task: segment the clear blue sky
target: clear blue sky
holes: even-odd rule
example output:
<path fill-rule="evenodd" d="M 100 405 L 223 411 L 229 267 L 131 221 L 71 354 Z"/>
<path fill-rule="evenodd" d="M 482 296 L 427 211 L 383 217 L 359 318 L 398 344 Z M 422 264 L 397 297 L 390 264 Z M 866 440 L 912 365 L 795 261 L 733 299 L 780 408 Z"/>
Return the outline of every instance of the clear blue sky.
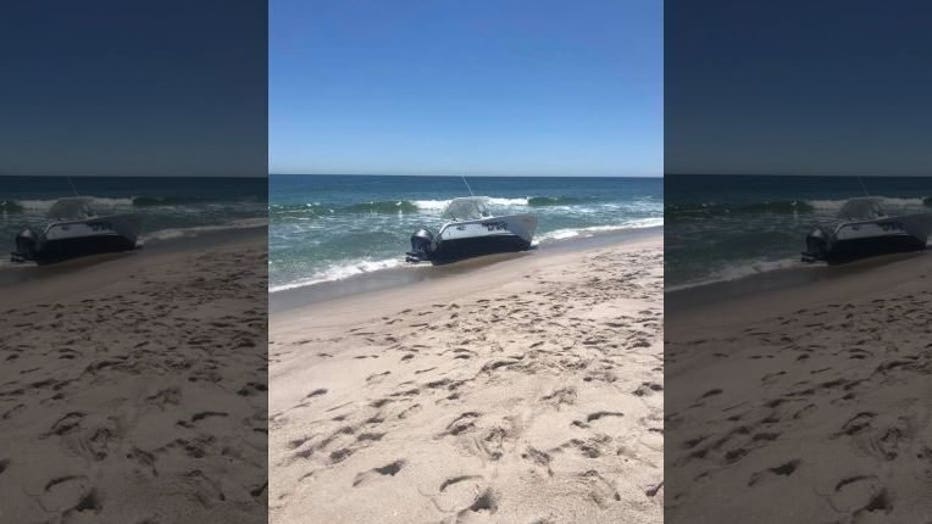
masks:
<path fill-rule="evenodd" d="M 662 172 L 663 122 L 663 3 L 657 0 L 552 1 L 528 0 L 431 1 L 423 0 L 271 0 L 269 35 L 269 164 L 271 173 L 305 173 L 567 175 L 660 176 Z"/>
<path fill-rule="evenodd" d="M 795 0 L 739 2 L 732 0 L 680 0 L 667 3 L 666 29 L 666 168 L 668 173 L 844 175 L 882 176 L 887 175 L 932 175 L 932 65 L 932 3 L 927 0 L 902 0 L 886 3 L 869 0 Z"/>
<path fill-rule="evenodd" d="M 231 2 L 224 0 L 163 0 L 147 2 L 108 0 L 77 2 L 70 0 L 5 1 L 0 22 L 0 175 L 211 176 L 267 176 L 267 9 L 263 2 Z"/>

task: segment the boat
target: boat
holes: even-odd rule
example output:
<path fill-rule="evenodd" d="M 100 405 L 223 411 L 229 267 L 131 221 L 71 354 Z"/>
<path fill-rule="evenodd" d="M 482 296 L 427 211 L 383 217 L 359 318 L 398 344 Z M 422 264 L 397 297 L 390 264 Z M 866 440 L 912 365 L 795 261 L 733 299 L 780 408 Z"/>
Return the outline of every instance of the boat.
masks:
<path fill-rule="evenodd" d="M 406 261 L 415 263 L 429 260 L 432 264 L 442 264 L 472 257 L 497 253 L 522 251 L 529 249 L 538 223 L 536 216 L 530 213 L 502 216 L 493 216 L 488 208 L 489 197 L 473 196 L 454 199 L 446 205 L 441 214 L 442 219 L 447 220 L 436 233 L 427 228 L 421 228 L 411 236 L 411 251 L 407 252 Z"/>
<path fill-rule="evenodd" d="M 883 208 L 879 198 L 866 197 L 848 200 L 842 207 L 835 220 L 817 225 L 806 237 L 806 250 L 802 254 L 802 261 L 807 262 L 825 261 L 831 264 L 847 262 L 866 257 L 883 254 L 921 250 L 926 248 L 929 236 L 932 231 L 932 214 L 927 213 L 895 216 L 888 215 Z"/>
<path fill-rule="evenodd" d="M 140 225 L 138 216 L 131 214 L 98 215 L 92 207 L 93 199 L 86 197 L 70 197 L 60 199 L 53 204 L 48 212 L 48 223 L 42 228 L 25 227 L 15 238 L 16 250 L 11 253 L 11 261 L 16 262 L 34 261 L 39 264 L 45 264 L 97 253 L 125 251 L 136 248 Z"/>

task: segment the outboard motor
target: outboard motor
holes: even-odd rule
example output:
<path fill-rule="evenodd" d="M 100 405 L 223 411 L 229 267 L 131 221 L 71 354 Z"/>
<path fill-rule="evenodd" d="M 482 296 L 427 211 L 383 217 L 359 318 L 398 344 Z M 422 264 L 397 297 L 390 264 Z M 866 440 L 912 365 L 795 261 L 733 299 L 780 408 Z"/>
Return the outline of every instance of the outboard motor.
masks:
<path fill-rule="evenodd" d="M 827 259 L 828 243 L 828 239 L 826 233 L 821 227 L 817 227 L 806 237 L 806 251 L 802 253 L 802 262 L 811 262 Z"/>
<path fill-rule="evenodd" d="M 11 261 L 16 262 L 22 262 L 35 259 L 36 249 L 37 251 L 38 235 L 30 228 L 25 228 L 16 236 L 15 241 L 16 250 L 11 255 Z"/>
<path fill-rule="evenodd" d="M 430 260 L 432 254 L 435 249 L 435 236 L 429 229 L 423 228 L 415 232 L 411 237 L 411 250 L 407 254 L 406 262 L 417 262 Z"/>

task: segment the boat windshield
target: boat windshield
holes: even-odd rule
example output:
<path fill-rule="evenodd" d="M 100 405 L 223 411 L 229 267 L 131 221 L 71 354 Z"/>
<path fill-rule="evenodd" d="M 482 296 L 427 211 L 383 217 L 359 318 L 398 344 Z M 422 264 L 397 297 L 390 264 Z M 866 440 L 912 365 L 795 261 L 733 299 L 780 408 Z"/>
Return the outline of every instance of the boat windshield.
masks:
<path fill-rule="evenodd" d="M 84 219 L 95 215 L 90 206 L 90 198 L 85 198 L 77 197 L 75 198 L 67 198 L 61 199 L 53 204 L 48 213 L 48 217 L 52 219 L 63 220 Z"/>
<path fill-rule="evenodd" d="M 456 220 L 475 220 L 490 216 L 490 213 L 487 206 L 487 199 L 484 197 L 468 197 L 466 198 L 457 198 L 452 200 L 442 212 L 442 216 L 447 219 Z"/>
<path fill-rule="evenodd" d="M 878 199 L 870 198 L 859 198 L 850 200 L 844 204 L 838 214 L 839 218 L 851 220 L 870 220 L 886 216 L 886 214 L 881 207 Z"/>

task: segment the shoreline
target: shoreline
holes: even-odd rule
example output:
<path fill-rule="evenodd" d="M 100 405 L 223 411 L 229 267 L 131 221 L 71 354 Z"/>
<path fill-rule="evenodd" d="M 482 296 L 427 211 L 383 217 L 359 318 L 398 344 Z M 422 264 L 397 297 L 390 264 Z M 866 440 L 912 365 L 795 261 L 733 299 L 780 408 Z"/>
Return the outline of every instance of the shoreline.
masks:
<path fill-rule="evenodd" d="M 777 269 L 735 279 L 711 282 L 664 292 L 666 312 L 688 315 L 702 308 L 711 307 L 729 309 L 729 305 L 746 302 L 767 303 L 767 296 L 790 294 L 793 300 L 803 300 L 804 294 L 818 299 L 822 292 L 812 292 L 813 286 L 820 290 L 831 289 L 835 293 L 844 293 L 846 289 L 857 289 L 863 288 L 864 284 L 875 280 L 875 273 L 892 274 L 902 267 L 913 267 L 924 263 L 932 265 L 932 249 L 918 252 L 900 253 L 871 257 L 849 263 L 832 266 L 820 263 L 795 268 Z"/>
<path fill-rule="evenodd" d="M 925 251 L 893 254 L 871 257 L 845 264 L 830 266 L 823 263 L 817 263 L 790 268 L 781 268 L 733 279 L 715 281 L 678 288 L 665 292 L 668 310 L 672 312 L 704 305 L 717 304 L 724 301 L 736 300 L 751 297 L 756 294 L 778 292 L 782 290 L 803 289 L 809 286 L 851 277 L 869 276 L 872 271 L 912 260 L 926 260 L 932 263 L 932 248 L 927 248 Z"/>
<path fill-rule="evenodd" d="M 15 291 L 19 286 L 36 285 L 52 289 L 64 280 L 74 280 L 73 276 L 79 273 L 99 275 L 111 267 L 128 268 L 142 269 L 147 265 L 163 258 L 188 253 L 196 253 L 238 244 L 253 244 L 264 239 L 266 228 L 263 226 L 244 228 L 234 228 L 204 232 L 196 236 L 188 236 L 155 241 L 151 241 L 131 251 L 98 254 L 76 258 L 53 264 L 39 266 L 34 264 L 8 265 L 0 268 L 0 290 Z M 65 287 L 73 287 L 75 283 L 65 283 Z"/>
<path fill-rule="evenodd" d="M 0 342 L 0 407 L 5 442 L 0 452 L 0 500 L 4 500 L 3 517 L 17 521 L 197 521 L 254 522 L 266 515 L 267 387 L 266 245 L 262 228 L 251 233 L 212 238 L 209 246 L 200 242 L 113 256 L 79 258 L 63 265 L 36 267 L 29 278 L 0 288 L 0 329 L 5 334 Z"/>
<path fill-rule="evenodd" d="M 294 309 L 344 297 L 398 288 L 424 282 L 439 280 L 473 271 L 492 269 L 501 264 L 509 264 L 528 257 L 538 258 L 584 251 L 595 248 L 632 242 L 663 235 L 663 226 L 656 226 L 598 233 L 586 237 L 574 238 L 551 242 L 524 252 L 484 256 L 440 266 L 425 264 L 395 267 L 360 274 L 337 280 L 322 282 L 276 291 L 269 291 L 269 315 L 276 315 Z"/>
<path fill-rule="evenodd" d="M 663 374 L 662 233 L 610 244 L 506 259 L 438 278 L 303 305 L 274 315 L 269 328 L 270 523 L 317 521 L 390 522 L 473 520 L 510 521 L 662 522 L 663 505 Z"/>
<path fill-rule="evenodd" d="M 665 419 L 669 434 L 665 458 L 669 501 L 667 518 L 713 523 L 738 514 L 753 522 L 919 521 L 932 510 L 928 497 L 931 466 L 926 453 L 932 429 L 927 400 L 932 396 L 932 257 L 929 252 L 867 259 L 851 265 L 818 268 L 810 278 L 784 274 L 788 282 L 746 282 L 666 295 L 666 364 L 668 383 Z M 776 505 L 773 501 L 792 499 L 793 505 Z"/>

